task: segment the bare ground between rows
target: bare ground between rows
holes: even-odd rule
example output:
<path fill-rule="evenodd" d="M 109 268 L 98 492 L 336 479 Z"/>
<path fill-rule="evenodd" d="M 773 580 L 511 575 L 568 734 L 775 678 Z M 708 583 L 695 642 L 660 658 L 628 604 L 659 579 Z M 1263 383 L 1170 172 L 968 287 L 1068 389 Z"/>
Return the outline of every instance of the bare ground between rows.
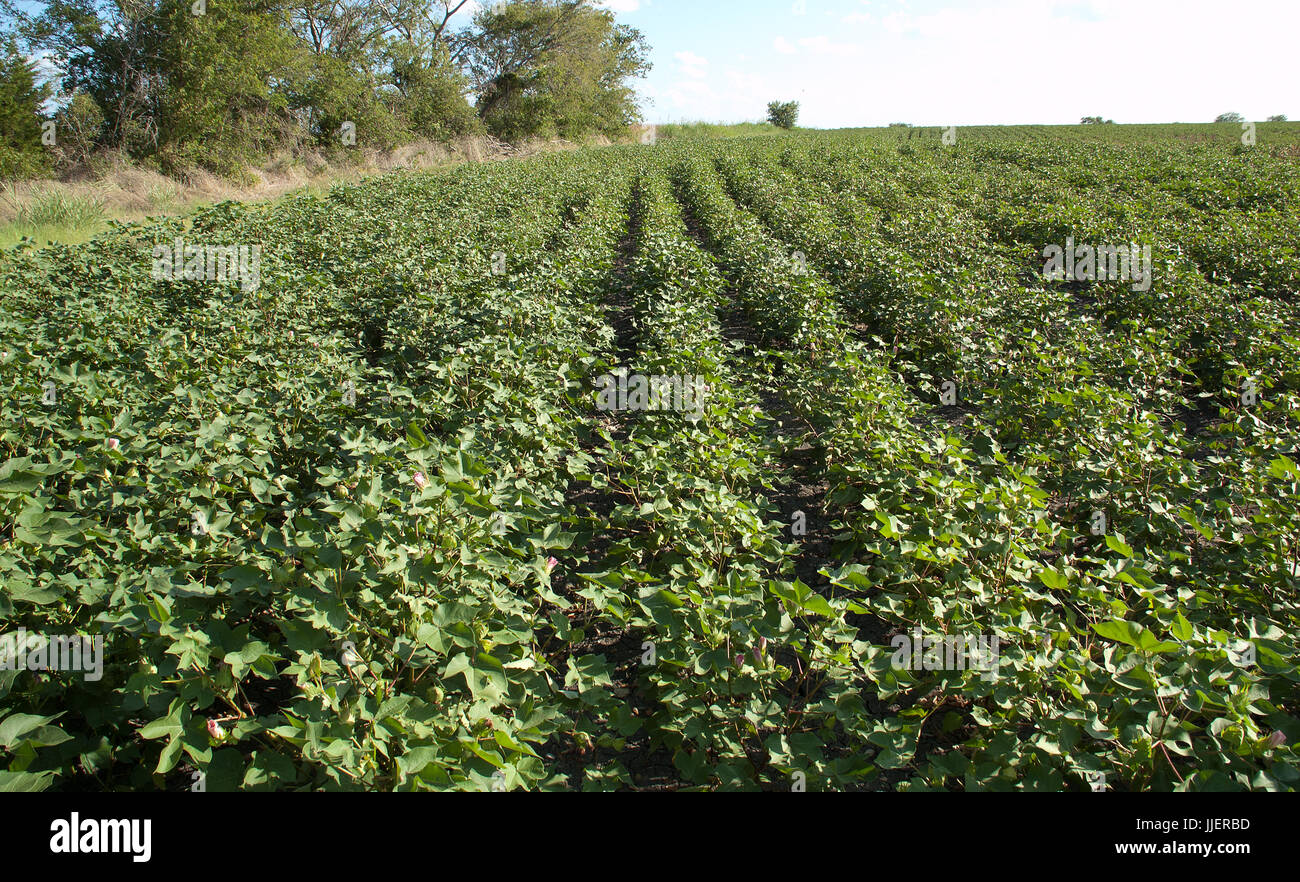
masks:
<path fill-rule="evenodd" d="M 634 630 L 603 619 L 577 591 L 580 576 L 576 574 L 557 589 L 572 605 L 563 612 L 571 628 L 583 630 L 579 642 L 563 646 L 549 662 L 558 670 L 564 670 L 568 658 L 589 655 L 603 656 L 611 669 L 612 694 L 625 700 L 634 715 L 646 720 L 652 710 L 652 703 L 638 688 L 643 637 Z M 581 788 L 590 767 L 605 768 L 617 761 L 632 779 L 632 790 L 676 790 L 680 785 L 670 755 L 662 748 L 654 748 L 644 727 L 626 738 L 621 749 L 595 744 L 588 747 L 568 738 L 551 740 L 541 754 L 575 788 Z M 627 229 L 618 243 L 604 303 L 608 323 L 614 331 L 614 358 L 619 364 L 630 365 L 638 351 L 638 330 L 635 316 L 626 296 L 630 286 L 629 273 L 642 220 L 634 188 L 627 201 Z M 611 489 L 573 480 L 566 491 L 566 505 L 586 526 L 578 531 L 582 545 L 573 551 L 585 561 L 583 571 L 589 573 L 602 572 L 612 543 L 623 537 L 611 529 L 611 515 L 622 502 Z M 603 424 L 614 443 L 628 440 L 630 427 L 627 413 L 602 413 L 593 407 L 588 417 L 593 427 Z M 585 450 L 607 473 L 618 466 L 609 462 L 594 432 Z"/>
<path fill-rule="evenodd" d="M 773 481 L 776 491 L 769 499 L 782 514 L 784 529 L 799 544 L 794 563 L 794 576 L 819 593 L 832 594 L 834 589 L 820 572 L 847 562 L 835 553 L 832 517 L 828 504 L 829 484 L 825 451 L 814 444 L 812 427 L 805 425 L 803 432 L 794 427 L 803 422 L 780 390 L 781 384 L 796 381 L 787 375 L 783 359 L 767 349 L 765 340 L 730 287 L 717 316 L 724 339 L 734 344 L 740 375 L 751 379 L 747 386 L 759 401 L 767 431 L 767 442 L 777 453 L 776 462 L 779 472 Z M 875 643 L 883 640 L 892 628 L 876 616 L 849 614 L 845 620 L 858 629 L 860 639 Z M 909 775 L 905 770 L 879 770 L 875 776 L 850 790 L 890 791 Z M 689 234 L 701 249 L 715 257 L 688 205 L 682 202 L 682 216 Z M 863 689 L 861 696 L 870 713 L 879 717 L 899 712 L 903 707 L 881 701 L 875 693 Z M 848 756 L 861 749 L 841 733 L 838 740 L 826 743 L 830 755 Z M 791 531 L 796 511 L 804 514 L 806 534 L 796 538 Z M 783 658 L 779 651 L 773 654 L 785 665 L 794 662 L 793 654 Z M 807 696 L 803 706 L 817 701 L 820 692 Z M 760 770 L 767 764 L 754 763 Z"/>
<path fill-rule="evenodd" d="M 820 569 L 853 562 L 836 552 L 831 521 L 836 515 L 828 510 L 825 456 L 805 439 L 793 443 L 786 437 L 778 441 L 782 474 L 778 482 L 781 490 L 774 499 L 789 523 L 794 510 L 807 513 L 809 535 L 814 531 L 814 512 L 823 528 L 818 538 L 802 544 L 796 563 L 796 575 L 806 584 L 826 594 L 834 588 L 821 582 Z M 879 769 L 877 775 L 856 789 L 871 791 L 891 791 L 908 778 L 925 757 L 948 746 L 960 732 L 942 733 L 940 709 L 958 713 L 967 727 L 971 721 L 969 700 L 937 691 L 926 694 L 902 695 L 889 702 L 864 689 L 861 694 L 868 711 L 879 718 L 896 715 L 908 707 L 927 706 L 934 711 L 922 727 L 913 762 L 903 769 Z M 767 356 L 763 339 L 733 295 L 719 315 L 724 337 L 755 353 L 750 374 L 766 371 L 764 382 L 754 383 L 763 410 L 778 428 L 797 419 L 786 398 L 777 391 L 781 384 L 795 381 L 785 374 L 783 360 Z M 961 400 L 955 405 L 937 404 L 913 419 L 919 428 L 943 426 L 948 431 L 968 432 L 977 411 Z M 900 629 L 872 614 L 849 614 L 845 620 L 859 631 L 857 639 L 884 646 Z M 706 239 L 686 204 L 682 214 L 689 232 L 702 249 L 711 253 Z M 860 322 L 847 325 L 854 338 L 879 351 L 880 343 L 872 339 L 871 326 Z M 726 194 L 742 210 L 749 210 L 728 190 Z M 914 381 L 908 384 L 921 402 L 919 385 Z M 839 748 L 848 753 L 854 748 L 841 739 Z M 768 235 L 776 234 L 758 218 Z"/>

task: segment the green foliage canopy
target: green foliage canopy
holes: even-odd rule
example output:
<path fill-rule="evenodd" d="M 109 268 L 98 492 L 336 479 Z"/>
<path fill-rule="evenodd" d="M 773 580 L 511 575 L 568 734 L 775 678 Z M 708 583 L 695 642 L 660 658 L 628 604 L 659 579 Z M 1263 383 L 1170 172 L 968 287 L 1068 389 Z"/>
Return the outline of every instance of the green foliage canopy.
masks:
<path fill-rule="evenodd" d="M 787 102 L 771 101 L 768 106 L 768 122 L 775 126 L 785 129 L 793 129 L 797 124 L 799 109 L 799 102 Z"/>

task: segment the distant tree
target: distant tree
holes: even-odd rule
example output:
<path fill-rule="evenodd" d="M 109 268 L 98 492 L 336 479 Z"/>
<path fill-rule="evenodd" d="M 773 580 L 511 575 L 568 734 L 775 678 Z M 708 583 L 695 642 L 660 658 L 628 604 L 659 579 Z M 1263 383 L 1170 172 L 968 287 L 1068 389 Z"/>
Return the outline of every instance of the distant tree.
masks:
<path fill-rule="evenodd" d="M 1235 112 L 1221 113 L 1215 120 L 1216 123 L 1241 123 L 1245 121 L 1243 116 L 1240 114 Z"/>
<path fill-rule="evenodd" d="M 406 47 L 400 45 L 392 49 L 392 77 L 395 86 L 403 97 L 402 110 L 412 131 L 423 136 L 436 138 L 473 133 L 481 129 L 481 122 L 473 107 L 465 99 L 464 94 L 468 81 L 451 62 L 448 47 L 438 43 L 429 57 L 410 53 L 402 54 Z"/>
<path fill-rule="evenodd" d="M 292 103 L 283 84 L 301 80 L 308 68 L 308 60 L 285 25 L 287 16 L 276 0 L 249 0 L 229 4 L 207 0 L 205 15 L 194 15 L 191 4 L 160 3 L 159 26 L 163 37 L 142 69 L 159 78 L 155 105 L 150 109 L 157 126 L 157 153 L 166 168 L 203 166 L 224 175 L 243 172 L 284 142 L 292 124 Z"/>
<path fill-rule="evenodd" d="M 491 133 L 511 142 L 533 137 L 579 137 L 591 134 L 620 135 L 640 117 L 636 96 L 627 80 L 644 76 L 650 68 L 647 43 L 637 29 L 617 23 L 614 12 L 587 4 L 586 0 L 510 0 L 480 7 L 469 35 L 466 58 L 480 116 Z"/>
<path fill-rule="evenodd" d="M 1283 114 L 1269 116 L 1267 119 L 1268 122 L 1288 122 L 1288 117 L 1284 114 Z"/>
<path fill-rule="evenodd" d="M 64 167 L 87 164 L 100 146 L 105 126 L 105 115 L 90 95 L 84 91 L 77 91 L 56 114 L 57 152 Z"/>
<path fill-rule="evenodd" d="M 912 124 L 904 122 L 897 122 L 889 124 L 889 127 L 894 128 L 911 128 Z"/>
<path fill-rule="evenodd" d="M 48 88 L 37 83 L 33 66 L 18 48 L 12 36 L 0 35 L 0 180 L 12 180 L 35 176 L 45 169 L 45 158 L 41 140 L 41 107 L 49 95 Z"/>
<path fill-rule="evenodd" d="M 800 107 L 799 102 L 785 102 L 773 101 L 769 103 L 767 121 L 774 126 L 785 129 L 792 129 L 796 126 Z"/>
<path fill-rule="evenodd" d="M 1081 118 L 1080 123 L 1082 125 L 1091 125 L 1114 124 L 1114 120 L 1105 119 L 1100 116 L 1089 116 Z"/>
<path fill-rule="evenodd" d="M 624 25 L 598 0 L 263 0 L 0 0 L 0 144 L 10 165 L 15 139 L 27 142 L 36 129 L 34 157 L 75 165 L 99 151 L 121 151 L 136 159 L 150 158 L 169 171 L 197 165 L 237 176 L 280 149 L 322 148 L 342 154 L 350 147 L 389 148 L 417 136 L 440 139 L 486 131 L 511 141 L 540 137 L 621 136 L 641 115 L 632 80 L 650 69 L 648 46 L 639 30 Z M 26 61 L 44 58 L 60 79 L 55 150 L 42 149 L 38 115 L 28 112 Z M 8 29 L 22 42 L 6 51 Z"/>
<path fill-rule="evenodd" d="M 438 138 L 475 132 L 482 128 L 477 115 L 466 98 L 470 90 L 461 64 L 468 49 L 468 30 L 453 31 L 452 20 L 469 6 L 468 0 L 291 0 L 289 27 L 311 56 L 308 75 L 292 97 L 294 110 L 306 121 L 313 136 L 323 145 L 339 146 L 341 124 L 351 122 L 368 147 L 390 146 L 411 134 Z"/>
<path fill-rule="evenodd" d="M 280 0 L 244 0 L 238 3 L 207 3 L 200 15 L 190 3 L 173 0 L 51 0 L 41 6 L 39 14 L 17 17 L 29 46 L 55 59 L 62 73 L 62 89 L 67 93 L 85 92 L 105 118 L 99 137 L 103 146 L 124 150 L 136 157 L 159 155 L 166 165 L 202 165 L 220 172 L 233 171 L 279 143 L 290 116 L 280 85 L 294 78 L 297 58 Z"/>

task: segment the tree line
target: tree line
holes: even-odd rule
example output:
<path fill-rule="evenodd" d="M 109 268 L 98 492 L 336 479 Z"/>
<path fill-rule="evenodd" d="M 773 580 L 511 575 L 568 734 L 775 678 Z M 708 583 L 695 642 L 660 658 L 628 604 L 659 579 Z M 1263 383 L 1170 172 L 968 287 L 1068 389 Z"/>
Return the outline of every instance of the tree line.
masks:
<path fill-rule="evenodd" d="M 35 175 L 109 150 L 157 163 L 165 172 L 197 166 L 223 174 L 235 174 L 284 148 L 338 151 L 360 146 L 385 150 L 418 138 L 445 140 L 459 135 L 488 134 L 510 142 L 555 137 L 571 139 L 620 135 L 640 118 L 631 80 L 649 72 L 648 47 L 642 34 L 590 0 L 502 0 L 468 14 L 469 0 L 49 0 L 37 6 L 21 0 L 0 0 L 0 177 Z"/>

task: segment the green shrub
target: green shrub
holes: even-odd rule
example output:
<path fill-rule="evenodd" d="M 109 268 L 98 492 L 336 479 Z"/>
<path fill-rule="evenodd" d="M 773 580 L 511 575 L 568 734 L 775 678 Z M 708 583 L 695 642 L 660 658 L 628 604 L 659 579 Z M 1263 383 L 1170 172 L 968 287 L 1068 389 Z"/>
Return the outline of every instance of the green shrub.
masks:
<path fill-rule="evenodd" d="M 799 102 L 785 102 L 773 101 L 768 104 L 768 122 L 775 126 L 785 129 L 792 129 L 796 126 L 800 107 Z"/>

